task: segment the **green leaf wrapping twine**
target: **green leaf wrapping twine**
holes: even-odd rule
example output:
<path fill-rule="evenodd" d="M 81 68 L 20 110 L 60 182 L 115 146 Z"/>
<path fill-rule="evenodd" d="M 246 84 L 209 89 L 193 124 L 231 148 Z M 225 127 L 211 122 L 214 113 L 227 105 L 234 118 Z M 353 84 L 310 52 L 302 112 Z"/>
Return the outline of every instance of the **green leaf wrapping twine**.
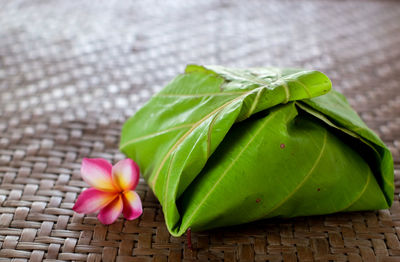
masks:
<path fill-rule="evenodd" d="M 378 136 L 365 125 L 354 110 L 350 107 L 343 95 L 331 89 L 331 81 L 321 72 L 292 69 L 268 68 L 233 69 L 217 66 L 188 65 L 184 74 L 179 75 L 123 125 L 120 150 L 139 164 L 143 175 L 162 205 L 167 228 L 173 236 L 181 236 L 189 227 L 195 231 L 240 224 L 272 217 L 289 217 L 326 214 L 337 212 L 384 209 L 391 206 L 394 193 L 394 173 L 391 153 Z"/>

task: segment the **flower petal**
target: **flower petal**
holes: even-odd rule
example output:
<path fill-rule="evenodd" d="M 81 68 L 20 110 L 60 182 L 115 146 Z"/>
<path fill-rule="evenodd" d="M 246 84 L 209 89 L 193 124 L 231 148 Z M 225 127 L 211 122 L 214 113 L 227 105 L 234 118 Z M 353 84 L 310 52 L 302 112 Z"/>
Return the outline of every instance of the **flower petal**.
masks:
<path fill-rule="evenodd" d="M 101 191 L 94 188 L 90 188 L 85 190 L 79 195 L 79 196 L 73 208 L 74 211 L 78 213 L 83 213 L 87 214 L 89 213 L 93 213 L 99 210 L 104 207 L 108 204 L 113 201 L 113 200 L 117 195 L 114 193 Z"/>
<path fill-rule="evenodd" d="M 119 187 L 122 191 L 130 190 L 136 188 L 137 185 L 139 180 L 139 168 L 138 166 L 133 160 L 129 159 L 125 159 L 120 161 L 115 165 L 113 166 L 112 171 L 112 178 L 114 182 L 115 185 Z"/>
<path fill-rule="evenodd" d="M 126 219 L 131 220 L 138 218 L 142 213 L 142 211 L 143 213 L 141 200 L 139 196 L 135 191 L 131 190 L 130 191 L 124 192 L 123 195 L 123 214 Z"/>
<path fill-rule="evenodd" d="M 118 217 L 121 213 L 123 208 L 123 203 L 121 195 L 118 196 L 118 197 L 114 199 L 111 203 L 104 207 L 97 216 L 101 223 L 106 224 L 104 225 L 112 224 Z"/>
<path fill-rule="evenodd" d="M 82 162 L 81 171 L 82 178 L 86 182 L 91 186 L 104 191 L 110 191 L 115 192 L 116 190 L 113 184 L 111 174 L 112 170 L 112 166 L 109 162 L 104 159 L 99 158 L 97 159 L 92 159 L 84 158 Z"/>

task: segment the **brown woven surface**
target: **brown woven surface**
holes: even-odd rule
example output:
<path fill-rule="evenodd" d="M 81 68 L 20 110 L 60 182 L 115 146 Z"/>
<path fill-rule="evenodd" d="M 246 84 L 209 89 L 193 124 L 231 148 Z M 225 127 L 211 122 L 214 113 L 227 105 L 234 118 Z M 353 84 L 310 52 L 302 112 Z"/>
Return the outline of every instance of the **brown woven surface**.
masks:
<path fill-rule="evenodd" d="M 347 261 L 400 261 L 400 207 L 399 203 L 400 169 L 400 3 L 395 1 L 242 1 L 145 1 L 141 3 L 117 1 L 89 1 L 0 1 L 0 261 L 19 258 L 15 261 L 67 260 L 108 261 L 179 261 L 183 260 L 224 261 L 297 261 L 328 260 Z M 126 221 L 121 218 L 111 226 L 102 226 L 93 215 L 85 216 L 74 213 L 71 209 L 77 196 L 86 185 L 81 179 L 79 170 L 82 157 L 102 157 L 114 162 L 124 157 L 117 151 L 121 124 L 169 80 L 184 68 L 185 63 L 194 63 L 240 66 L 296 66 L 322 70 L 332 78 L 335 87 L 343 92 L 368 125 L 380 135 L 390 148 L 395 159 L 396 191 L 394 206 L 389 210 L 340 214 L 284 220 L 268 220 L 235 227 L 193 234 L 194 252 L 185 248 L 185 238 L 171 238 L 165 226 L 160 205 L 142 180 L 138 189 L 144 205 L 143 217 L 135 221 Z"/>

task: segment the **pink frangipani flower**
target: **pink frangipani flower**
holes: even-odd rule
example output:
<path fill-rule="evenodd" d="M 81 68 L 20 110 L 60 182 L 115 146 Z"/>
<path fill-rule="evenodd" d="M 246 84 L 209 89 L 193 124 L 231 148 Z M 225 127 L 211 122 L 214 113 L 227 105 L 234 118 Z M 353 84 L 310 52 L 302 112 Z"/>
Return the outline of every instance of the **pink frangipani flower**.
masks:
<path fill-rule="evenodd" d="M 92 187 L 85 190 L 80 194 L 73 208 L 76 213 L 94 213 L 100 210 L 98 217 L 101 223 L 108 225 L 113 223 L 119 216 L 122 212 L 126 219 L 131 220 L 138 218 L 142 213 L 142 204 L 139 196 L 134 190 L 139 182 L 139 168 L 137 164 L 130 159 L 126 159 L 119 161 L 116 165 L 112 166 L 109 162 L 104 159 L 92 159 L 84 158 L 82 162 L 81 173 L 83 180 Z"/>

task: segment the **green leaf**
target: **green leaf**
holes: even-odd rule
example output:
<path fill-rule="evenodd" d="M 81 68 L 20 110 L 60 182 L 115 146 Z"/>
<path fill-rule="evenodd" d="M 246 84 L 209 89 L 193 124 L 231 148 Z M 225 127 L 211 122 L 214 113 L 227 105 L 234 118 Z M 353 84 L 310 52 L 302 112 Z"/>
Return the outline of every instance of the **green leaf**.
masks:
<path fill-rule="evenodd" d="M 368 209 L 385 208 L 390 204 L 394 194 L 388 189 L 393 183 L 393 165 L 390 170 L 390 153 L 376 135 L 366 127 L 349 106 L 338 108 L 317 100 L 331 89 L 331 81 L 321 72 L 296 69 L 262 68 L 236 69 L 214 66 L 189 65 L 183 74 L 178 76 L 124 124 L 121 137 L 120 150 L 139 164 L 143 175 L 162 205 L 168 230 L 175 236 L 181 235 L 190 227 L 194 230 L 199 230 L 243 223 L 274 216 L 286 217 Z M 346 121 L 351 122 L 355 128 L 349 128 Z M 366 159 L 372 159 L 373 164 L 367 163 Z M 361 150 L 370 152 L 365 155 Z M 334 98 L 326 98 L 330 102 Z"/>

